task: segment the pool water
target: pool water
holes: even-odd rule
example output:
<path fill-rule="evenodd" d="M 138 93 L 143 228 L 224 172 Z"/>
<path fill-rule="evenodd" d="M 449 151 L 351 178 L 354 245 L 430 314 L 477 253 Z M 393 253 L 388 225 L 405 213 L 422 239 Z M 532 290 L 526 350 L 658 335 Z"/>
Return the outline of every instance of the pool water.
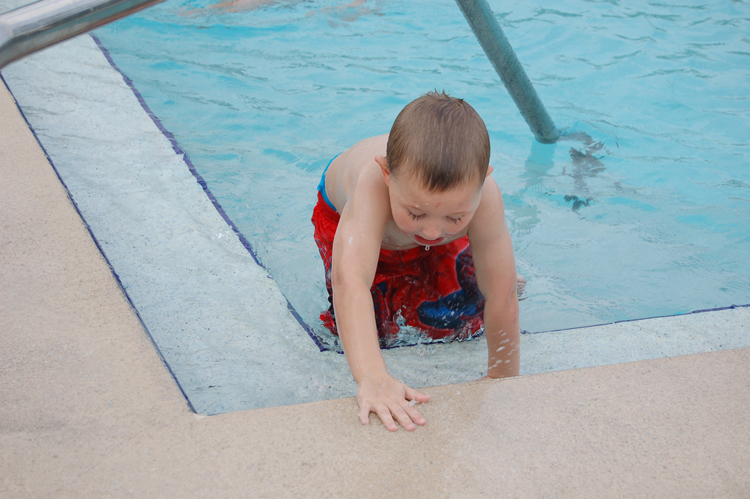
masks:
<path fill-rule="evenodd" d="M 321 172 L 330 158 L 364 137 L 387 132 L 401 107 L 424 92 L 437 88 L 468 100 L 485 120 L 491 136 L 493 175 L 503 191 L 519 271 L 529 280 L 521 309 L 522 328 L 530 333 L 750 303 L 750 45 L 750 5 L 740 1 L 704 2 L 688 0 L 676 5 L 647 2 L 563 0 L 550 10 L 547 2 L 489 2 L 555 123 L 567 136 L 554 145 L 537 144 L 453 1 L 275 2 L 256 9 L 241 4 L 223 10 L 206 1 L 168 1 L 95 32 L 104 46 L 188 155 L 230 218 L 246 238 L 294 308 L 322 339 L 327 336 L 317 316 L 327 305 L 322 268 L 309 221 Z"/>

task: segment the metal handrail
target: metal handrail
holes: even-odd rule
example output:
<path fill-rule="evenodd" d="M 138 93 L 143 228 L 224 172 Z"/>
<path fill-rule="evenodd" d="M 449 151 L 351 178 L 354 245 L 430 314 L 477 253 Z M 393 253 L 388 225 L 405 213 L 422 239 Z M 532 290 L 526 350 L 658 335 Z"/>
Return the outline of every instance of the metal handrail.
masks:
<path fill-rule="evenodd" d="M 77 35 L 96 28 L 158 3 L 165 0 L 42 0 L 0 15 L 0 69 L 11 62 L 32 53 Z"/>
<path fill-rule="evenodd" d="M 505 36 L 486 0 L 455 0 L 458 4 L 474 33 L 517 106 L 538 141 L 544 143 L 553 143 L 561 136 L 545 108 L 519 61 L 512 47 Z"/>

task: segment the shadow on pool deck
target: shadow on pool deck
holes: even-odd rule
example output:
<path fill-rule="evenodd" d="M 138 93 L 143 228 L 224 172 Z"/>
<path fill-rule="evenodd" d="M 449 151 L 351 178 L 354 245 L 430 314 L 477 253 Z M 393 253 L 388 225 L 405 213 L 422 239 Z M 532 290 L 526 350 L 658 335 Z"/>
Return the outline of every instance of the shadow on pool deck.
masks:
<path fill-rule="evenodd" d="M 368 427 L 359 426 L 353 398 L 203 417 L 193 414 L 157 353 L 4 86 L 0 92 L 0 379 L 0 497 L 339 497 L 542 497 L 662 496 L 677 497 L 750 497 L 750 424 L 750 348 L 432 388 L 433 401 L 421 408 L 429 424 L 413 433 L 389 433 L 377 422 Z"/>

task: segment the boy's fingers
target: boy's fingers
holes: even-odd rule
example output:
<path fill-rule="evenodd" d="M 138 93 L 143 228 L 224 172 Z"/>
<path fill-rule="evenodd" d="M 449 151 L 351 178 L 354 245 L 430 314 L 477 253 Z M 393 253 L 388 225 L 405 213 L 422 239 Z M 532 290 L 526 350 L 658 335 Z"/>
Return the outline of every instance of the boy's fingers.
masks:
<path fill-rule="evenodd" d="M 424 394 L 415 390 L 414 395 L 414 399 L 421 403 L 425 403 L 429 401 L 430 399 L 430 395 L 426 394 Z"/>
<path fill-rule="evenodd" d="M 428 402 L 430 398 L 430 395 L 424 394 L 414 389 L 407 387 L 405 395 L 407 400 L 412 401 L 416 400 L 417 402 L 424 403 Z"/>
<path fill-rule="evenodd" d="M 390 411 L 388 407 L 383 404 L 375 408 L 376 413 L 385 427 L 390 431 L 397 431 L 397 426 L 394 421 Z"/>
<path fill-rule="evenodd" d="M 408 405 L 404 407 L 404 410 L 410 419 L 415 423 L 419 425 L 424 425 L 426 421 L 418 411 L 413 407 Z"/>
<path fill-rule="evenodd" d="M 360 408 L 359 416 L 360 424 L 365 425 L 369 424 L 369 414 L 371 411 L 371 407 L 369 403 L 365 402 Z"/>
<path fill-rule="evenodd" d="M 414 431 L 415 427 L 411 417 L 407 413 L 403 408 L 399 407 L 395 407 L 391 412 L 396 419 L 406 431 Z"/>

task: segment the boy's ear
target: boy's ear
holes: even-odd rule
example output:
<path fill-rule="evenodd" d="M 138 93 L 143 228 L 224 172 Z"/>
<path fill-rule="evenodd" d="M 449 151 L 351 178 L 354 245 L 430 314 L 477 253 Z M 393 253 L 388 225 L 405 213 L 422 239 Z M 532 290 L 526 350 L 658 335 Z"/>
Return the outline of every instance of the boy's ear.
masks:
<path fill-rule="evenodd" d="M 387 159 L 384 157 L 379 155 L 374 158 L 376 162 L 380 167 L 383 178 L 386 186 L 389 186 L 390 172 L 388 165 Z"/>
<path fill-rule="evenodd" d="M 490 165 L 489 164 L 488 169 L 486 174 L 487 178 L 494 170 L 494 168 Z"/>

